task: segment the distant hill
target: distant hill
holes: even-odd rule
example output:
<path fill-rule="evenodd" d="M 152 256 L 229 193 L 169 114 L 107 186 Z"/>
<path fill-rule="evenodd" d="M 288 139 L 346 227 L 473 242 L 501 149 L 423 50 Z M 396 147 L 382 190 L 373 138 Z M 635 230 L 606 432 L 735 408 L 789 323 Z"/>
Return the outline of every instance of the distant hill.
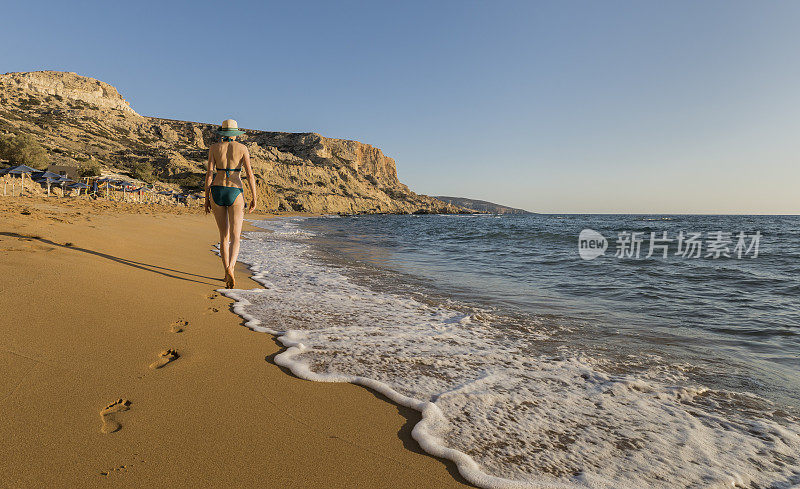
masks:
<path fill-rule="evenodd" d="M 530 212 L 523 209 L 509 207 L 486 201 L 459 197 L 439 196 L 435 196 L 434 198 L 452 205 L 466 208 L 481 212 L 496 214 L 529 214 Z"/>

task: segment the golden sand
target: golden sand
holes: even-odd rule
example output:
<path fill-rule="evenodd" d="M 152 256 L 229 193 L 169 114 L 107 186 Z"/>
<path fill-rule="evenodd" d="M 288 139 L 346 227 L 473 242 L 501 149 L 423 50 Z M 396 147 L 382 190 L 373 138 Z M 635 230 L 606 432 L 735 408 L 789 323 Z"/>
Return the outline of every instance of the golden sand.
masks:
<path fill-rule="evenodd" d="M 423 454 L 409 434 L 419 415 L 364 388 L 347 384 L 314 383 L 298 379 L 274 364 L 272 357 L 282 349 L 271 336 L 248 330 L 230 309 L 232 301 L 214 291 L 222 285 L 222 266 L 211 250 L 218 238 L 213 218 L 191 209 L 38 197 L 0 199 L 0 453 L 0 485 L 15 487 L 70 487 L 115 486 L 352 488 L 357 487 L 464 487 L 452 464 Z M 239 288 L 257 287 L 240 268 Z"/>

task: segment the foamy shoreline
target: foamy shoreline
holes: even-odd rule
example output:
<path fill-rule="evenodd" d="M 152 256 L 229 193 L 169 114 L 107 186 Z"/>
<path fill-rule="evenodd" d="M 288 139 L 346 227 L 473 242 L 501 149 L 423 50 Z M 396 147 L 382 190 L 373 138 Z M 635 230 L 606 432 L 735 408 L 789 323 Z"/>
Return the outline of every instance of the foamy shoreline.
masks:
<path fill-rule="evenodd" d="M 567 488 L 575 486 L 559 484 L 526 484 L 485 474 L 473 459 L 465 453 L 446 446 L 443 440 L 431 433 L 431 426 L 446 424 L 447 420 L 435 404 L 403 395 L 384 383 L 367 377 L 316 373 L 304 362 L 293 358 L 308 350 L 301 340 L 296 338 L 294 332 L 279 331 L 262 325 L 262 321 L 246 312 L 246 307 L 252 304 L 236 290 L 218 289 L 220 293 L 236 301 L 232 307 L 233 311 L 245 320 L 244 325 L 253 331 L 272 334 L 286 349 L 274 357 L 275 363 L 288 369 L 296 376 L 309 381 L 328 383 L 347 383 L 362 386 L 380 393 L 396 404 L 416 410 L 421 414 L 421 420 L 413 427 L 412 436 L 428 454 L 453 461 L 461 474 L 466 480 L 483 488 L 498 489 Z M 251 278 L 263 286 L 268 285 L 259 271 L 248 265 Z"/>
<path fill-rule="evenodd" d="M 259 234 L 243 245 L 241 259 L 249 264 L 254 280 L 262 284 L 263 289 L 226 291 L 226 295 L 237 300 L 234 311 L 243 317 L 251 330 L 273 334 L 287 349 L 274 359 L 299 377 L 320 382 L 346 382 L 362 385 L 381 393 L 395 403 L 422 412 L 422 419 L 413 430 L 413 437 L 428 453 L 455 461 L 464 478 L 481 487 L 638 487 L 654 482 L 632 462 L 583 474 L 568 481 L 534 475 L 526 481 L 492 475 L 471 457 L 443 438 L 459 408 L 445 415 L 436 403 L 409 394 L 409 384 L 401 382 L 403 392 L 390 385 L 398 380 L 373 369 L 380 366 L 362 363 L 365 350 L 350 351 L 354 341 L 375 341 L 376 355 L 384 356 L 389 350 L 380 350 L 385 334 L 391 335 L 392 328 L 382 322 L 382 315 L 367 304 L 373 302 L 411 309 L 399 312 L 420 323 L 426 322 L 423 316 L 415 316 L 413 310 L 420 307 L 407 300 L 373 292 L 350 283 L 336 272 L 301 260 L 292 238 L 299 230 L 282 227 L 279 232 L 289 239 L 273 245 L 266 237 L 258 248 Z M 646 439 L 640 449 L 651 445 L 655 457 L 664 458 L 653 475 L 681 486 L 702 478 L 721 487 L 769 476 L 746 468 L 730 470 L 736 463 L 765 449 L 759 440 L 748 435 L 748 430 L 757 430 L 774 441 L 768 444 L 778 458 L 790 455 L 799 442 L 796 431 L 763 421 L 760 426 L 745 419 L 729 419 L 712 411 L 704 412 L 701 403 L 691 407 L 703 420 L 700 424 L 684 412 L 697 396 L 725 396 L 724 392 L 712 393 L 706 388 L 682 387 L 656 371 L 653 377 L 641 378 L 608 375 L 598 368 L 592 359 L 568 358 L 563 362 L 530 364 L 525 367 L 543 380 L 562 378 L 571 386 L 563 390 L 541 390 L 534 399 L 546 400 L 551 411 L 542 420 L 557 429 L 559 424 L 601 415 L 600 420 L 613 429 L 627 430 Z M 443 320 L 456 336 L 445 330 L 446 337 L 458 340 L 458 324 L 470 325 L 470 317 L 449 318 L 444 310 Z M 709 453 L 704 473 L 685 470 L 705 451 Z M 259 313 L 278 321 L 287 321 L 282 327 L 261 323 Z M 575 463 L 592 460 L 591 447 L 586 446 Z M 575 396 L 588 395 L 594 400 L 586 405 L 572 403 Z M 684 438 L 684 458 L 669 459 L 681 443 Z M 737 446 L 738 452 L 713 451 L 713 446 Z M 606 415 L 592 407 L 592 402 L 605 402 Z M 650 436 L 648 431 L 665 422 L 673 427 L 666 430 L 659 429 Z M 771 466 L 777 481 L 781 479 L 781 464 Z M 514 429 L 535 433 L 542 428 L 518 426 Z M 527 385 L 531 395 L 547 383 Z M 373 320 L 375 328 L 362 334 L 357 331 L 370 325 Z M 605 397 L 607 392 L 616 393 L 617 401 Z M 351 311 L 356 315 L 342 316 L 338 310 Z M 354 363 L 340 362 L 342 356 L 354 359 Z M 446 366 L 434 357 L 434 364 L 440 368 Z M 415 382 L 432 382 L 426 378 L 413 378 Z M 625 406 L 629 403 L 639 406 L 635 411 Z M 482 347 L 465 343 L 468 350 Z M 419 347 L 436 348 L 428 343 L 421 343 Z M 496 385 L 518 381 L 509 378 Z M 725 425 L 733 430 L 727 433 L 720 428 Z M 307 327 L 311 324 L 320 324 L 322 329 Z M 370 375 L 359 375 L 358 371 L 370 371 Z M 483 383 L 480 379 L 463 385 Z M 505 470 L 491 465 L 491 471 Z M 433 399 L 440 399 L 443 394 L 434 394 Z M 461 430 L 459 436 L 472 436 Z M 333 321 L 326 330 L 325 321 Z M 498 374 L 488 373 L 490 379 Z"/>

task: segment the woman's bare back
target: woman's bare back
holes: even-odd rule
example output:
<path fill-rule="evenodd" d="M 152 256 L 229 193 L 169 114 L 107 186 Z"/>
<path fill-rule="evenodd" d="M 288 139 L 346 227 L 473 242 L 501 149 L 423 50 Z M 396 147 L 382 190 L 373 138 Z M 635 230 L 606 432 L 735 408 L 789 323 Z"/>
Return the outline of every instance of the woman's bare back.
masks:
<path fill-rule="evenodd" d="M 217 169 L 212 185 L 233 186 L 243 188 L 240 171 L 230 171 L 232 172 L 218 171 L 225 169 L 242 169 L 245 156 L 248 152 L 247 147 L 237 141 L 226 141 L 213 144 L 209 149 L 210 156 L 213 160 L 214 167 Z"/>

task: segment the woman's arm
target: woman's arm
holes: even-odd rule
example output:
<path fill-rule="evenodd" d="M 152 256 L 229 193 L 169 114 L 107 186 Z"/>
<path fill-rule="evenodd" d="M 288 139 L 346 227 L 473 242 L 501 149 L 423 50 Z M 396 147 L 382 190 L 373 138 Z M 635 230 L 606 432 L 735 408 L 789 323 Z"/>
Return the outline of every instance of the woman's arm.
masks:
<path fill-rule="evenodd" d="M 210 187 L 213 180 L 213 170 L 214 164 L 212 148 L 209 151 L 207 166 L 207 173 L 205 179 L 205 198 L 204 209 L 206 214 L 210 213 L 211 208 L 210 203 Z"/>
<path fill-rule="evenodd" d="M 243 163 L 246 173 L 249 186 L 251 191 L 252 197 L 250 205 L 248 212 L 251 213 L 253 212 L 257 204 L 257 191 L 255 183 L 255 178 L 251 167 L 249 151 L 245 145 L 244 152 Z"/>

